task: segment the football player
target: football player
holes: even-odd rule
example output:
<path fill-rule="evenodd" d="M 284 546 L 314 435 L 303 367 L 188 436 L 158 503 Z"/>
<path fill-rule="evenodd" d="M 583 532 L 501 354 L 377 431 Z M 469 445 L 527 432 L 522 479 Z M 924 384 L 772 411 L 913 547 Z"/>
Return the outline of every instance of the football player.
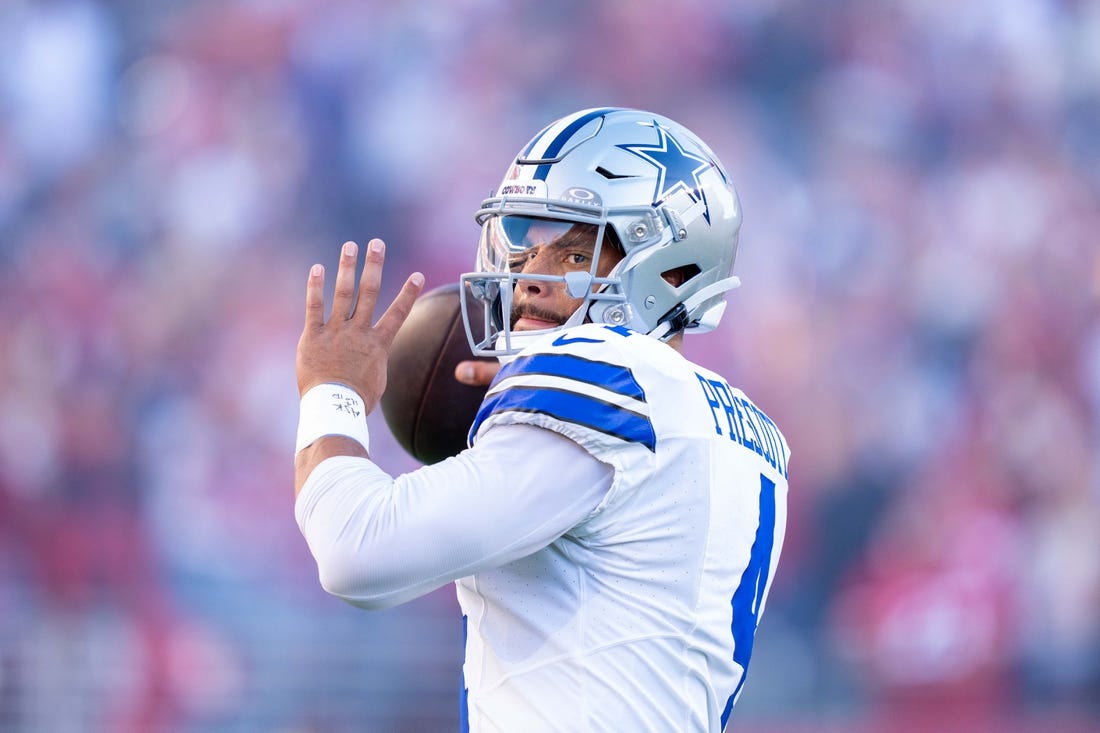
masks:
<path fill-rule="evenodd" d="M 469 433 L 470 447 L 454 458 L 393 478 L 370 460 L 365 418 L 384 390 L 387 348 L 424 282 L 414 273 L 376 324 L 373 320 L 385 250 L 381 240 L 370 241 L 356 299 L 356 246 L 346 243 L 338 266 L 332 316 L 324 322 L 323 267 L 315 265 L 307 282 L 307 323 L 298 348 L 297 371 L 302 403 L 295 467 L 296 516 L 328 592 L 366 609 L 393 606 L 455 581 L 466 633 L 462 725 L 478 731 L 718 731 L 724 728 L 746 678 L 756 631 L 779 560 L 786 524 L 788 445 L 776 424 L 737 387 L 681 355 L 682 338 L 714 329 L 738 280 L 732 274 L 742 213 L 724 166 L 694 133 L 666 117 L 633 109 L 583 110 L 551 123 L 520 150 L 495 195 L 481 205 L 477 271 L 462 276 L 463 295 L 484 303 L 484 339 L 469 338 L 475 354 L 498 356 L 501 364 Z"/>

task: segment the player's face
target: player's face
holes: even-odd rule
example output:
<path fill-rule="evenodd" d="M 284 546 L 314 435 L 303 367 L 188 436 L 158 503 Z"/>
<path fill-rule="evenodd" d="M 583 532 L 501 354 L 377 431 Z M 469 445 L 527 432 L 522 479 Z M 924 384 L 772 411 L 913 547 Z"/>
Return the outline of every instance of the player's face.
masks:
<path fill-rule="evenodd" d="M 509 270 L 514 273 L 562 276 L 572 271 L 592 272 L 593 262 L 598 229 L 595 225 L 554 221 L 534 221 L 523 238 L 527 248 L 511 254 L 509 258 Z M 566 292 L 564 281 L 525 280 L 521 277 L 517 282 L 513 296 L 512 329 L 517 331 L 546 329 L 562 325 L 582 303 L 583 298 L 573 298 Z M 595 276 L 605 277 L 622 257 L 617 249 L 605 241 L 599 252 Z"/>

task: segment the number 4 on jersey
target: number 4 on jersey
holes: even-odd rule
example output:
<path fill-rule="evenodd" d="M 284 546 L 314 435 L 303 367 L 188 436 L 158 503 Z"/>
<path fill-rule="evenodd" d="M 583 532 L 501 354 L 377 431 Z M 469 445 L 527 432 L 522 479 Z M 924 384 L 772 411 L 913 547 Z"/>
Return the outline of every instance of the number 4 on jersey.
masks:
<path fill-rule="evenodd" d="M 744 682 L 751 655 L 761 607 L 768 584 L 774 540 L 776 514 L 775 483 L 761 473 L 760 480 L 759 511 L 759 522 L 750 554 L 750 559 L 731 600 L 732 618 L 731 630 L 734 638 L 734 661 L 742 667 L 742 674 L 735 690 L 728 700 L 722 715 L 721 724 L 724 729 L 737 696 Z"/>

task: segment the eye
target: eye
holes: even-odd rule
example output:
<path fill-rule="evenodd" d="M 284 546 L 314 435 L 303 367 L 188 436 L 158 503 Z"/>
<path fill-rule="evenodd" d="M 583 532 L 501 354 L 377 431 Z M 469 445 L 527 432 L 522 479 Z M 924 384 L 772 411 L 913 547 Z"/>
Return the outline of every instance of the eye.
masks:
<path fill-rule="evenodd" d="M 521 271 L 529 262 L 535 258 L 536 254 L 534 248 L 522 252 L 516 253 L 511 255 L 508 260 L 508 266 L 510 270 Z"/>
<path fill-rule="evenodd" d="M 577 265 L 585 264 L 590 261 L 590 258 L 585 254 L 578 252 L 572 252 L 567 255 L 567 260 L 570 264 Z"/>

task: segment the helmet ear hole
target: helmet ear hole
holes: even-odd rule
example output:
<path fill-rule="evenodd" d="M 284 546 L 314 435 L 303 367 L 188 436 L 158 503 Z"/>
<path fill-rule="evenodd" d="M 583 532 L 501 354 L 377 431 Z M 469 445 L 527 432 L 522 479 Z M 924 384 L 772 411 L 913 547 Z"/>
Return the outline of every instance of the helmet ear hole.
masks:
<path fill-rule="evenodd" d="M 667 270 L 661 273 L 662 278 L 675 287 L 679 288 L 693 278 L 701 273 L 699 266 L 695 264 L 689 264 Z"/>

